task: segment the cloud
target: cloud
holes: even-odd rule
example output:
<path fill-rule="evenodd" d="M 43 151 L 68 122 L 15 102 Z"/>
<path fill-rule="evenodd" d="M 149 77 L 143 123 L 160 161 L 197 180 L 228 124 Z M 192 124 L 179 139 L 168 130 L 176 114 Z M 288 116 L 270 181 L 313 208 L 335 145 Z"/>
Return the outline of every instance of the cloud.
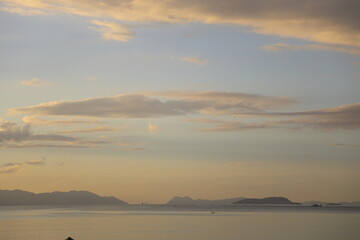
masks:
<path fill-rule="evenodd" d="M 289 112 L 277 112 L 273 110 L 290 106 L 298 101 L 289 97 L 276 97 L 233 92 L 197 91 L 160 91 L 158 92 L 145 92 L 138 94 L 119 95 L 110 97 L 92 98 L 75 101 L 64 101 L 52 102 L 9 110 L 14 114 L 28 114 L 58 116 L 72 116 L 114 118 L 146 118 L 191 115 L 232 116 L 242 120 L 238 121 L 206 120 L 211 124 L 216 124 L 216 127 L 204 129 L 201 131 L 233 131 L 249 129 L 279 128 L 294 129 L 310 128 L 323 129 L 356 129 L 360 127 L 360 103 L 309 111 Z M 8 125 L 9 130 L 7 134 L 0 132 L 0 138 L 28 138 L 32 140 L 79 142 L 79 139 L 55 134 L 37 135 L 32 134 L 29 138 L 29 127 L 20 128 L 16 126 L 10 127 L 12 123 L 3 123 Z M 73 130 L 64 133 L 76 133 L 102 130 L 96 127 L 95 129 Z M 148 129 L 154 132 L 157 127 L 148 125 Z M 266 120 L 270 118 L 275 120 Z M 251 120 L 243 121 L 250 118 Z"/>
<path fill-rule="evenodd" d="M 276 126 L 269 123 L 246 123 L 234 121 L 230 122 L 231 121 L 219 121 L 216 127 L 210 128 L 201 129 L 200 131 L 205 132 L 225 131 L 229 131 L 234 132 L 232 131 L 249 130 L 260 129 L 271 128 L 275 128 Z"/>
<path fill-rule="evenodd" d="M 187 62 L 194 64 L 199 65 L 201 66 L 204 65 L 208 63 L 208 60 L 203 58 L 195 57 L 184 57 L 179 60 Z"/>
<path fill-rule="evenodd" d="M 300 45 L 298 44 L 292 44 L 278 43 L 276 44 L 268 45 L 261 47 L 262 50 L 271 51 L 291 50 L 295 51 L 304 50 L 326 50 L 335 51 L 356 55 L 360 55 L 360 49 L 358 48 L 354 48 L 337 46 L 329 45 L 309 44 Z"/>
<path fill-rule="evenodd" d="M 55 120 L 51 120 L 45 119 L 35 116 L 26 116 L 22 119 L 24 123 L 34 125 L 63 125 L 82 124 L 93 124 L 104 123 L 103 121 L 91 120 L 83 120 L 73 119 Z"/>
<path fill-rule="evenodd" d="M 98 148 L 100 147 L 96 144 L 91 144 L 81 143 L 73 142 L 75 143 L 56 144 L 52 144 L 34 143 L 4 143 L 0 144 L 0 148 L 45 148 Z"/>
<path fill-rule="evenodd" d="M 5 163 L 7 164 L 0 165 L 0 174 L 9 174 L 14 173 L 19 171 L 23 168 L 23 164 L 21 163 Z"/>
<path fill-rule="evenodd" d="M 118 146 L 120 146 L 123 150 L 130 151 L 137 151 L 146 149 L 142 146 L 146 143 L 142 143 L 135 140 L 133 136 L 129 136 L 125 137 L 121 140 L 117 141 Z"/>
<path fill-rule="evenodd" d="M 45 165 L 46 161 L 47 161 L 46 158 L 43 157 L 41 158 L 27 161 L 26 164 L 31 165 Z"/>
<path fill-rule="evenodd" d="M 252 113 L 240 113 L 236 115 L 241 118 L 243 116 L 255 118 L 259 121 L 255 122 L 225 121 L 214 122 L 218 126 L 211 128 L 203 129 L 200 131 L 236 131 L 250 129 L 278 128 L 293 129 L 302 129 L 306 128 L 330 130 L 339 129 L 351 130 L 360 128 L 360 103 L 356 103 L 354 104 L 346 105 L 332 108 L 318 109 L 319 110 L 296 112 L 274 112 Z M 268 121 L 262 120 L 269 118 L 286 118 L 282 120 Z"/>
<path fill-rule="evenodd" d="M 267 96 L 256 94 L 251 94 L 236 92 L 203 91 L 174 90 L 172 91 L 163 91 L 145 92 L 141 94 L 148 96 L 157 96 L 184 101 L 188 101 L 201 102 L 209 106 L 201 110 L 203 113 L 224 114 L 233 114 L 233 110 L 246 111 L 250 111 L 261 112 L 268 109 L 275 109 L 284 107 L 298 102 L 293 98 L 285 96 Z"/>
<path fill-rule="evenodd" d="M 109 40 L 119 41 L 126 42 L 132 38 L 134 37 L 134 33 L 130 31 L 128 26 L 121 24 L 113 22 L 108 22 L 96 20 L 93 20 L 91 23 L 101 27 L 95 29 L 100 32 L 101 32 L 104 39 Z"/>
<path fill-rule="evenodd" d="M 63 162 L 59 163 L 54 165 L 58 167 L 63 167 L 65 163 Z"/>
<path fill-rule="evenodd" d="M 165 91 L 161 92 L 150 92 L 134 95 L 136 94 L 121 95 L 109 97 L 92 98 L 76 101 L 61 101 L 44 103 L 32 106 L 20 108 L 10 109 L 10 114 L 27 114 L 57 116 L 74 116 L 112 118 L 142 118 L 172 116 L 189 114 L 194 113 L 199 113 L 219 115 L 233 114 L 234 112 L 253 111 L 262 111 L 268 109 L 274 109 L 292 104 L 295 100 L 288 97 L 273 97 L 251 94 L 228 92 L 207 92 L 185 91 Z M 158 96 L 167 98 L 167 100 L 160 100 L 151 96 Z"/>
<path fill-rule="evenodd" d="M 332 144 L 332 146 L 349 147 L 354 148 L 360 148 L 360 144 L 344 144 L 338 143 L 336 144 Z"/>
<path fill-rule="evenodd" d="M 73 1 L 63 0 L 3 0 L 4 10 L 9 12 L 13 9 L 35 9 L 41 11 L 72 14 L 100 19 L 109 19 L 113 21 L 123 21 L 141 23 L 178 23 L 199 22 L 207 24 L 233 24 L 247 27 L 254 32 L 261 34 L 289 37 L 329 44 L 336 44 L 360 47 L 359 35 L 360 31 L 360 19 L 359 14 L 360 4 L 358 0 L 300 0 L 296 1 L 288 0 L 272 0 L 270 4 L 269 0 L 207 0 L 205 4 L 203 0 L 128 0 L 110 1 L 82 0 Z M 124 41 L 130 38 L 126 30 L 119 29 L 100 20 L 94 20 L 106 28 L 102 30 L 104 35 L 108 33 L 107 39 Z M 21 13 L 20 10 L 11 11 Z"/>
<path fill-rule="evenodd" d="M 81 129 L 77 129 L 64 131 L 59 132 L 59 133 L 64 134 L 82 133 L 86 133 L 101 132 L 108 132 L 106 131 L 115 132 L 120 130 L 116 128 L 106 127 L 98 127 L 96 128 Z"/>
<path fill-rule="evenodd" d="M 73 148 L 95 148 L 99 146 L 99 145 L 111 143 L 111 142 L 103 140 L 92 140 L 61 135 L 55 134 L 34 134 L 31 130 L 31 125 L 26 125 L 22 127 L 13 122 L 7 121 L 0 121 L 0 148 L 18 148 L 39 147 L 43 147 L 66 148 L 64 147 Z"/>
<path fill-rule="evenodd" d="M 20 7 L 2 7 L 0 10 L 13 13 L 16 13 L 23 16 L 29 16 L 42 15 L 46 15 L 48 14 L 44 11 L 36 9 L 32 9 Z"/>
<path fill-rule="evenodd" d="M 155 124 L 153 124 L 149 123 L 148 126 L 148 131 L 152 133 L 158 132 L 159 131 L 159 127 Z"/>
<path fill-rule="evenodd" d="M 10 174 L 18 172 L 23 169 L 27 166 L 36 166 L 45 165 L 46 159 L 47 158 L 41 157 L 43 158 L 28 161 L 24 163 L 17 163 L 19 162 L 12 163 L 8 163 L 1 165 L 0 166 L 0 174 Z"/>
<path fill-rule="evenodd" d="M 132 148 L 128 148 L 125 150 L 132 151 L 140 151 L 145 149 L 141 147 L 134 147 Z"/>
<path fill-rule="evenodd" d="M 31 129 L 30 125 L 26 125 L 22 127 L 19 126 L 15 123 L 8 121 L 0 121 L 0 144 L 3 142 L 19 142 L 25 140 L 26 140 L 30 137 L 31 133 L 30 129 Z"/>
<path fill-rule="evenodd" d="M 42 80 L 37 78 L 34 78 L 30 80 L 25 80 L 20 82 L 22 85 L 35 87 L 48 86 L 53 85 L 52 83 L 48 82 Z"/>

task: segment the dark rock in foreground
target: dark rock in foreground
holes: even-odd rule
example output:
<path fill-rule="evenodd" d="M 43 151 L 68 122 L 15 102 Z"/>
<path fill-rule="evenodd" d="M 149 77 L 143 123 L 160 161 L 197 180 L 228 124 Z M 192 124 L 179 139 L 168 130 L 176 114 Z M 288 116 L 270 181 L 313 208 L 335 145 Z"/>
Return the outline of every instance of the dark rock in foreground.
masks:
<path fill-rule="evenodd" d="M 298 204 L 296 203 L 295 203 L 286 198 L 282 197 L 268 197 L 266 198 L 259 199 L 253 198 L 245 199 L 237 201 L 232 204 Z"/>
<path fill-rule="evenodd" d="M 0 190 L 0 205 L 89 205 L 93 204 L 94 205 L 98 204 L 105 205 L 112 205 L 127 204 L 127 203 L 114 197 L 102 197 L 93 193 L 86 191 L 55 192 L 49 193 L 41 193 L 37 194 L 25 191 L 19 190 L 12 190 L 14 191 L 6 190 Z"/>

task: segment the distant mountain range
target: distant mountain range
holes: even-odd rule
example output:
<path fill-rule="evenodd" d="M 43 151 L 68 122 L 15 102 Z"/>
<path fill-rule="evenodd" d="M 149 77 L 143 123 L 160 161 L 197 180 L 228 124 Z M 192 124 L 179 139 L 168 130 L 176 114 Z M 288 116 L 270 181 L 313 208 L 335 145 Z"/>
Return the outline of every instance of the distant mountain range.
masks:
<path fill-rule="evenodd" d="M 41 193 L 37 194 L 25 191 L 19 190 L 12 190 L 14 191 L 6 190 L 0 190 L 0 205 L 89 205 L 93 204 L 94 205 L 98 204 L 105 205 L 112 205 L 127 204 L 127 202 L 118 199 L 114 197 L 102 197 L 90 192 L 86 191 L 55 192 L 49 193 Z"/>
<path fill-rule="evenodd" d="M 103 197 L 87 191 L 79 191 L 61 192 L 57 191 L 49 193 L 41 193 L 37 194 L 30 192 L 19 190 L 0 190 L 0 206 L 23 205 L 123 205 L 128 203 L 114 197 Z M 187 196 L 183 197 L 176 196 L 166 203 L 166 205 L 220 205 L 243 204 L 301 204 L 299 203 L 295 203 L 284 197 L 251 198 L 240 197 L 234 198 L 214 200 L 198 199 L 193 199 Z M 333 203 L 311 200 L 313 201 L 307 201 L 300 203 L 303 205 L 311 205 L 315 204 L 328 205 L 337 205 L 360 206 L 360 201 L 352 202 L 345 202 Z"/>
<path fill-rule="evenodd" d="M 269 197 L 265 198 L 261 198 L 261 199 L 253 198 L 243 199 L 235 202 L 232 204 L 297 204 L 299 203 L 295 203 L 286 198 L 282 197 Z"/>
<path fill-rule="evenodd" d="M 187 196 L 183 197 L 176 196 L 166 203 L 168 205 L 229 205 L 240 200 L 244 199 L 246 198 L 242 197 L 227 199 L 214 200 L 196 199 L 196 200 L 191 198 Z"/>

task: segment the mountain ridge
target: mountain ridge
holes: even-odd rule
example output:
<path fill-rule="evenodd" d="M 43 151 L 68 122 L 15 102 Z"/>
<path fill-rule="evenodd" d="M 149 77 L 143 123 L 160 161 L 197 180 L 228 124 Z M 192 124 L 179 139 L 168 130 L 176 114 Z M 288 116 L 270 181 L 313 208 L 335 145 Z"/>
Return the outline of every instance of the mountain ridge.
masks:
<path fill-rule="evenodd" d="M 121 204 L 127 204 L 127 202 L 123 201 L 112 196 L 100 196 L 94 193 L 87 191 L 77 191 L 73 190 L 68 192 L 62 192 L 58 191 L 42 193 L 34 193 L 16 189 L 18 190 L 0 190 L 0 205 L 58 205 L 78 205 L 105 204 L 103 205 L 110 204 L 118 205 Z"/>

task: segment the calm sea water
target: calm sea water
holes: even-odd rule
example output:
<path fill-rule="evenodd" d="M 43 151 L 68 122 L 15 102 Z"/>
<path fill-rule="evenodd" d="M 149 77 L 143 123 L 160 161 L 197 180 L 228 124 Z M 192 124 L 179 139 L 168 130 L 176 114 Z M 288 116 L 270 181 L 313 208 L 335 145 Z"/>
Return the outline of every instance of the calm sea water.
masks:
<path fill-rule="evenodd" d="M 337 207 L 339 206 L 317 208 L 298 206 L 230 206 L 215 207 L 207 206 L 182 206 L 176 207 L 152 205 L 148 206 L 108 206 L 70 207 L 0 207 L 0 240 L 63 240 L 70 235 L 76 240 L 207 240 L 360 240 L 360 207 Z"/>

